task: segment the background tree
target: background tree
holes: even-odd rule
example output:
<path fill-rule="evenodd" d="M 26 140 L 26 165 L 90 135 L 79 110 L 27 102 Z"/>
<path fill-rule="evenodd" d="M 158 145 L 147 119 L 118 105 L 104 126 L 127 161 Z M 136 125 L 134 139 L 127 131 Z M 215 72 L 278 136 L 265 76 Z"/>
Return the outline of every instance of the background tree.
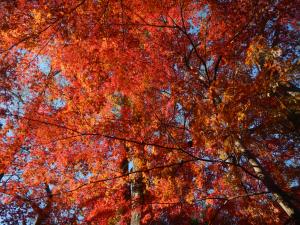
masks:
<path fill-rule="evenodd" d="M 0 24 L 1 84 L 1 112 L 2 118 L 0 164 L 2 214 L 0 220 L 10 224 L 22 221 L 35 224 L 211 224 L 273 224 L 296 223 L 299 212 L 299 116 L 299 56 L 295 1 L 282 0 L 222 1 L 211 0 L 199 1 L 121 1 L 68 0 L 64 1 L 8 1 L 0 3 L 0 14 L 3 19 Z M 13 218 L 8 215 L 17 212 L 18 216 Z"/>

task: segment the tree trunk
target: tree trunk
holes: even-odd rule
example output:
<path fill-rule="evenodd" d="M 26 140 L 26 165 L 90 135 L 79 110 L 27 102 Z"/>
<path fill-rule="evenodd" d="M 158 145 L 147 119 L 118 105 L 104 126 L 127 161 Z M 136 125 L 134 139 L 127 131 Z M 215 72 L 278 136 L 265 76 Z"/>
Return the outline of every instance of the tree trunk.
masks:
<path fill-rule="evenodd" d="M 45 217 L 43 215 L 39 214 L 38 214 L 35 224 L 36 225 L 42 225 L 46 224 L 45 219 Z"/>
<path fill-rule="evenodd" d="M 123 174 L 128 174 L 126 173 L 131 172 L 130 178 L 130 182 L 124 187 L 124 198 L 127 200 L 131 201 L 131 214 L 130 225 L 140 225 L 141 223 L 141 209 L 143 194 L 143 180 L 142 173 L 132 173 L 133 172 L 143 169 L 141 167 L 141 162 L 140 157 L 135 154 L 134 149 L 136 147 L 128 147 L 125 143 L 126 155 L 121 163 L 122 171 L 123 169 Z"/>
<path fill-rule="evenodd" d="M 39 208 L 39 206 L 35 205 L 35 210 L 38 214 L 35 224 L 36 225 L 44 225 L 49 224 L 47 220 L 49 219 L 50 213 L 50 209 L 52 205 L 52 197 L 53 197 L 52 193 L 48 184 L 45 184 L 46 187 L 45 188 L 48 198 L 47 200 L 46 207 L 43 209 Z"/>
<path fill-rule="evenodd" d="M 240 140 L 236 139 L 234 142 L 235 148 L 242 153 L 248 158 L 248 161 L 255 173 L 267 188 L 273 195 L 275 197 L 275 201 L 277 202 L 290 218 L 297 219 L 298 221 L 300 213 L 296 206 L 292 203 L 291 199 L 274 181 L 271 177 L 263 168 L 259 162 L 253 154 L 244 147 Z"/>
<path fill-rule="evenodd" d="M 131 193 L 132 209 L 130 225 L 140 225 L 141 217 L 141 205 L 142 201 L 143 189 L 142 173 L 134 173 L 132 177 L 131 189 Z M 140 160 L 136 157 L 132 159 L 133 167 L 133 172 L 141 169 L 139 165 L 141 165 L 141 164 Z"/>

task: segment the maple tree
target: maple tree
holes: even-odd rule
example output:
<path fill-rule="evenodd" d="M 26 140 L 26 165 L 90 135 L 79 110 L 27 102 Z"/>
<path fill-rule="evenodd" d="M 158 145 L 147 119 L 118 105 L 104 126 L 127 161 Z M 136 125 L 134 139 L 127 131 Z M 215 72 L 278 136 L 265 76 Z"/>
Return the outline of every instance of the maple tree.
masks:
<path fill-rule="evenodd" d="M 0 2 L 0 56 L 1 137 L 0 162 L 0 222 L 6 224 L 201 224 L 296 224 L 299 219 L 299 113 L 299 38 L 296 1 L 288 0 L 222 0 L 163 0 L 102 0 L 18 1 Z"/>

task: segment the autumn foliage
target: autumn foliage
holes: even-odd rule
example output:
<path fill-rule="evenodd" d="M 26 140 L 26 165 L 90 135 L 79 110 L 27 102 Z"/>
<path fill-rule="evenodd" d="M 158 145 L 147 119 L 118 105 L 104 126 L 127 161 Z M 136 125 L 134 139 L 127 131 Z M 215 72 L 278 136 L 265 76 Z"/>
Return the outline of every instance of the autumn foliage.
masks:
<path fill-rule="evenodd" d="M 300 215 L 299 150 L 300 136 L 299 25 L 299 8 L 294 0 L 60 0 L 13 0 L 0 2 L 0 211 L 0 224 L 128 224 L 132 225 L 147 224 L 183 225 L 210 224 L 298 224 Z"/>

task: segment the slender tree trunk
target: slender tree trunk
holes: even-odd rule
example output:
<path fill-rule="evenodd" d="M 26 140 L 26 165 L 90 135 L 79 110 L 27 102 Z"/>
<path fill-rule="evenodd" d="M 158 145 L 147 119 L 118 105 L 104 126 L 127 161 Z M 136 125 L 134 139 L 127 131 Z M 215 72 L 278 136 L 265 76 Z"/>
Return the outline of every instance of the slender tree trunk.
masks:
<path fill-rule="evenodd" d="M 133 174 L 131 186 L 131 193 L 132 207 L 131 220 L 130 225 L 140 225 L 141 217 L 141 206 L 143 194 L 143 188 L 142 173 L 136 173 L 134 174 Z M 141 165 L 140 159 L 139 159 L 136 157 L 132 159 L 133 167 L 133 171 L 137 171 L 141 169 L 139 165 Z"/>
<path fill-rule="evenodd" d="M 235 148 L 242 153 L 248 158 L 248 161 L 255 173 L 267 188 L 273 195 L 275 197 L 275 201 L 277 202 L 290 218 L 297 219 L 298 221 L 300 213 L 296 206 L 292 203 L 291 199 L 274 181 L 271 177 L 263 168 L 259 162 L 253 154 L 244 147 L 240 140 L 236 139 L 234 142 Z"/>
<path fill-rule="evenodd" d="M 143 196 L 143 182 L 142 173 L 134 173 L 130 175 L 130 181 L 127 186 L 126 184 L 124 195 L 125 199 L 131 201 L 131 214 L 130 225 L 140 225 L 141 223 L 141 205 Z M 123 160 L 122 165 L 122 169 L 124 174 L 131 172 L 137 171 L 142 169 L 141 166 L 141 161 L 134 151 L 134 147 L 129 147 L 125 145 L 126 152 L 126 156 Z"/>

